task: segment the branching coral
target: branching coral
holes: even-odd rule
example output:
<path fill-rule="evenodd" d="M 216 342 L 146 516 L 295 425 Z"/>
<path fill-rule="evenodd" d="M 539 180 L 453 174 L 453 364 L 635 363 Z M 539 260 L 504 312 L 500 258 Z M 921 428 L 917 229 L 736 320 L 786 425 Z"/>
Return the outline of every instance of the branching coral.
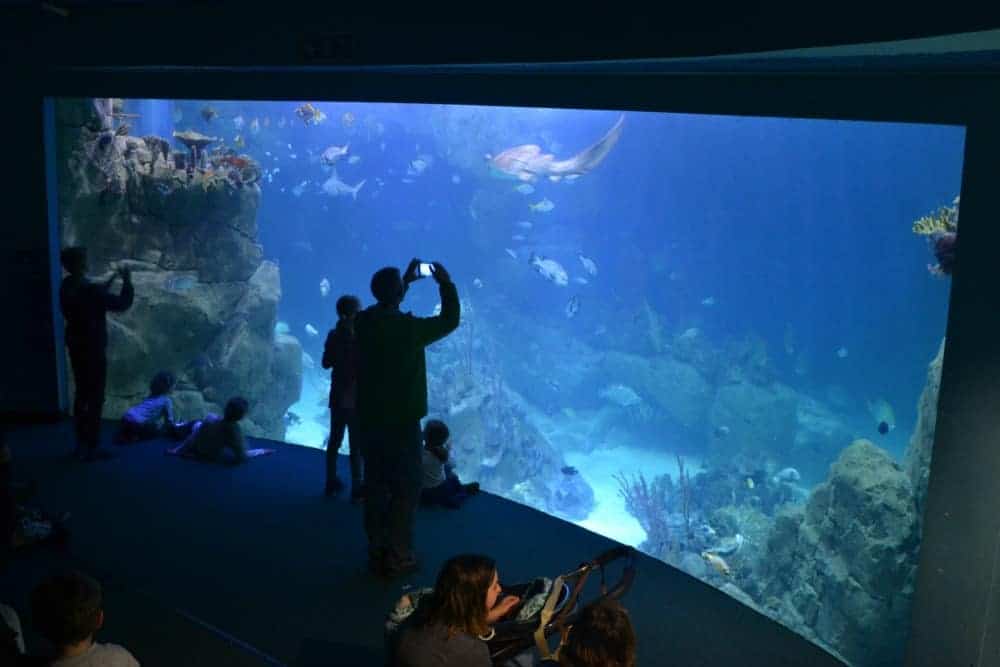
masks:
<path fill-rule="evenodd" d="M 690 488 L 691 484 L 690 479 L 690 475 L 685 469 L 682 457 L 678 454 L 676 456 L 678 467 L 678 488 L 681 506 L 681 511 L 683 516 L 687 540 L 692 537 L 690 506 L 691 497 Z"/>
<path fill-rule="evenodd" d="M 946 206 L 940 207 L 937 211 L 922 217 L 913 223 L 912 230 L 915 234 L 927 236 L 937 233 L 944 233 L 955 232 L 957 229 L 959 210 L 959 197 L 954 198 L 952 206 Z"/>
<path fill-rule="evenodd" d="M 614 476 L 619 485 L 619 493 L 625 501 L 627 511 L 637 519 L 647 534 L 647 543 L 657 546 L 668 546 L 670 542 L 670 534 L 667 518 L 671 500 L 674 494 L 674 485 L 669 475 L 658 476 L 649 484 L 642 473 L 630 478 L 620 474 Z"/>

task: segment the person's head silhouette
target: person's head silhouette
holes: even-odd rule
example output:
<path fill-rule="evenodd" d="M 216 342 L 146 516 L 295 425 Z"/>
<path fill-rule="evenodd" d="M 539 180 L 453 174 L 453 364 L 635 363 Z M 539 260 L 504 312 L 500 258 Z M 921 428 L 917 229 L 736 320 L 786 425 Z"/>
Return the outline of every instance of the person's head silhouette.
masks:
<path fill-rule="evenodd" d="M 350 295 L 343 295 L 336 301 L 336 311 L 339 319 L 344 320 L 350 320 L 361 310 L 361 302 L 356 296 Z"/>
<path fill-rule="evenodd" d="M 233 397 L 227 401 L 224 410 L 224 420 L 230 422 L 238 422 L 247 414 L 249 405 L 247 399 L 240 397 Z"/>
<path fill-rule="evenodd" d="M 406 291 L 406 286 L 397 267 L 384 267 L 376 272 L 371 279 L 371 292 L 379 304 L 396 307 L 400 304 Z"/>
<path fill-rule="evenodd" d="M 72 246 L 62 249 L 60 256 L 60 260 L 63 267 L 68 273 L 74 276 L 81 276 L 86 273 L 87 265 L 87 253 L 86 248 L 79 246 Z"/>

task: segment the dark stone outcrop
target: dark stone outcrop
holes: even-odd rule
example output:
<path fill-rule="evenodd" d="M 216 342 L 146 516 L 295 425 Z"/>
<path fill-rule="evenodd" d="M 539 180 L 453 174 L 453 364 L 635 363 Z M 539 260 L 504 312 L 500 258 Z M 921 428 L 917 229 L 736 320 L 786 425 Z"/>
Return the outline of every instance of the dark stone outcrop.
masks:
<path fill-rule="evenodd" d="M 912 488 L 906 472 L 883 450 L 866 440 L 858 440 L 844 450 L 830 470 L 829 477 L 813 491 L 805 507 L 790 506 L 778 514 L 759 563 L 757 599 L 763 609 L 788 626 L 819 643 L 833 649 L 855 666 L 898 664 L 902 657 L 910 610 L 919 541 L 918 523 Z"/>
<path fill-rule="evenodd" d="M 85 245 L 88 249 L 91 275 L 102 276 L 115 265 L 130 265 L 136 290 L 135 304 L 127 313 L 109 317 L 109 369 L 105 418 L 113 419 L 147 394 L 149 378 L 160 369 L 173 371 L 180 379 L 174 396 L 179 418 L 199 418 L 207 411 L 221 412 L 225 401 L 236 394 L 248 398 L 251 408 L 243 430 L 252 435 L 282 439 L 285 427 L 281 416 L 298 397 L 301 380 L 301 349 L 294 337 L 275 339 L 274 330 L 281 293 L 279 267 L 264 259 L 257 237 L 257 210 L 262 192 L 255 183 L 245 183 L 224 166 L 213 169 L 177 169 L 166 139 L 152 136 L 141 138 L 114 133 L 91 99 L 61 100 L 56 106 L 58 203 L 62 245 Z"/>
<path fill-rule="evenodd" d="M 927 381 L 919 399 L 917 422 L 904 456 L 904 465 L 913 487 L 918 516 L 922 521 L 933 447 L 943 360 L 944 342 L 943 339 L 938 351 L 928 368 Z"/>

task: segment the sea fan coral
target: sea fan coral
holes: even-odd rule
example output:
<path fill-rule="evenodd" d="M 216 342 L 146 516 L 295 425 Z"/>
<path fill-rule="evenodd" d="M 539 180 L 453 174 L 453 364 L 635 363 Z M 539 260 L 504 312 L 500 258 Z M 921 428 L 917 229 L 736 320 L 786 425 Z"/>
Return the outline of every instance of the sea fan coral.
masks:
<path fill-rule="evenodd" d="M 661 548 L 671 543 L 671 536 L 667 516 L 670 510 L 675 491 L 673 481 L 669 475 L 656 476 L 650 484 L 642 473 L 638 474 L 631 478 L 623 474 L 613 476 L 619 485 L 619 493 L 625 502 L 626 510 L 637 519 L 647 534 L 647 544 L 654 548 Z"/>

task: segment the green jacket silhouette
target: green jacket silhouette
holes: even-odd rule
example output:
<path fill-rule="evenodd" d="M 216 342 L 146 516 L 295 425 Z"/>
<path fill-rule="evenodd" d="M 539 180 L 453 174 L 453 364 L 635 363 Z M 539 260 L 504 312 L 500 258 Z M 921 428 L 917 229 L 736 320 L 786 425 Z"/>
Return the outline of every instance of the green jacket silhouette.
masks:
<path fill-rule="evenodd" d="M 460 319 L 460 306 L 456 286 L 450 281 L 439 285 L 441 304 L 441 314 L 430 317 L 419 317 L 399 311 L 398 307 L 376 304 L 359 313 L 355 325 L 360 347 L 360 370 L 358 378 L 358 409 L 361 429 L 393 427 L 417 422 L 427 414 L 427 391 L 425 347 L 443 338 L 458 327 Z"/>

